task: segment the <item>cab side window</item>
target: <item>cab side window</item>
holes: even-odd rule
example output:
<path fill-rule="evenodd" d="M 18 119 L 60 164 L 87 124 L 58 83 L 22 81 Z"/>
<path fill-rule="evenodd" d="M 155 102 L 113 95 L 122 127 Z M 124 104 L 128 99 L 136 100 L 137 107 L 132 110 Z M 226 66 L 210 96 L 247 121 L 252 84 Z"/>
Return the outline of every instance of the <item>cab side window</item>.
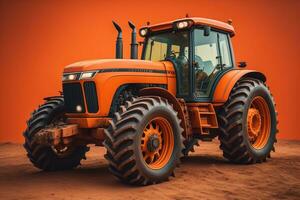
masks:
<path fill-rule="evenodd" d="M 217 74 L 225 68 L 233 66 L 232 65 L 231 57 L 228 39 L 226 34 L 221 33 L 214 31 L 210 32 L 209 36 L 204 36 L 204 30 L 200 29 L 194 30 L 194 62 L 193 67 L 195 79 L 195 92 L 194 94 L 196 98 L 201 97 L 208 97 L 212 88 L 213 83 Z"/>
<path fill-rule="evenodd" d="M 230 51 L 228 39 L 227 35 L 222 33 L 219 33 L 219 37 L 220 51 L 221 54 L 223 67 L 232 67 L 232 61 Z"/>
<path fill-rule="evenodd" d="M 195 97 L 207 97 L 210 91 L 209 88 L 215 73 L 217 73 L 218 67 L 220 63 L 219 62 L 218 38 L 217 32 L 211 31 L 210 36 L 204 36 L 204 31 L 201 29 L 196 29 L 194 37 L 194 48 L 195 46 L 194 55 L 194 61 L 195 85 Z"/>

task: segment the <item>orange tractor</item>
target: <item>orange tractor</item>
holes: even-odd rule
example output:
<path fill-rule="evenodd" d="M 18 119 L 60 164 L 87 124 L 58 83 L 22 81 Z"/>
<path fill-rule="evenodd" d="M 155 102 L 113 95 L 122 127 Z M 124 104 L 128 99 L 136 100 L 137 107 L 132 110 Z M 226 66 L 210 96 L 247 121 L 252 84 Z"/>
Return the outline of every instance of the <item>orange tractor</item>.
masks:
<path fill-rule="evenodd" d="M 132 30 L 131 59 L 123 59 L 122 29 L 114 22 L 118 34 L 116 45 L 116 59 L 103 59 L 78 62 L 65 67 L 62 81 L 63 95 L 44 98 L 46 102 L 33 112 L 24 133 L 26 149 L 30 160 L 36 167 L 48 171 L 70 169 L 78 166 L 89 149 L 87 145 L 92 144 L 105 147 L 107 151 L 105 157 L 113 174 L 124 182 L 137 185 L 147 185 L 165 181 L 174 175 L 175 168 L 179 165 L 181 157 L 188 155 L 200 141 L 210 141 L 217 136 L 220 141 L 220 147 L 225 158 L 232 162 L 244 164 L 263 162 L 269 157 L 276 141 L 277 125 L 277 115 L 273 98 L 266 84 L 266 76 L 258 71 L 241 69 L 247 65 L 243 61 L 236 66 L 231 40 L 235 33 L 231 24 L 203 18 L 188 18 L 142 27 L 139 31 L 140 36 L 144 38 L 141 60 L 138 60 L 138 44 L 136 40 L 136 27 L 129 21 Z"/>

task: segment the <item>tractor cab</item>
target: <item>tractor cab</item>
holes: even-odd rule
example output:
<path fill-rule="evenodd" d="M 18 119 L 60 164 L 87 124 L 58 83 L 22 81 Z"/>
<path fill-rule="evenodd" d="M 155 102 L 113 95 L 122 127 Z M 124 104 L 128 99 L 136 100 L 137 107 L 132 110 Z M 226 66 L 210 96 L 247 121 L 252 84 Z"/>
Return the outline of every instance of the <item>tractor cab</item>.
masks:
<path fill-rule="evenodd" d="M 177 82 L 177 97 L 181 97 L 188 101 L 198 102 L 211 100 L 216 81 L 223 74 L 228 70 L 233 68 L 234 62 L 232 49 L 230 41 L 230 37 L 234 35 L 234 30 L 232 26 L 228 24 L 211 20 L 200 18 L 188 18 L 162 24 L 140 28 L 140 35 L 145 38 L 142 56 L 142 60 L 161 61 L 169 61 L 173 63 L 176 72 Z"/>

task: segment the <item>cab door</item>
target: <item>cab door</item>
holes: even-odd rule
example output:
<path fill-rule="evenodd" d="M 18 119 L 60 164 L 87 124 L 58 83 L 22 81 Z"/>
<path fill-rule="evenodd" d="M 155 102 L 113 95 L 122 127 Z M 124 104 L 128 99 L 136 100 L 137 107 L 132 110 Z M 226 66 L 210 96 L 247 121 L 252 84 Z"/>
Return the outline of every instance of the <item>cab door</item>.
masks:
<path fill-rule="evenodd" d="M 194 30 L 193 35 L 193 54 L 192 69 L 191 71 L 193 76 L 192 81 L 193 88 L 192 89 L 193 97 L 195 101 L 208 101 L 210 100 L 214 90 L 214 84 L 222 74 L 222 73 L 233 67 L 233 65 L 229 40 L 229 34 L 219 32 L 211 30 L 208 36 L 204 36 L 204 30 L 200 28 Z"/>

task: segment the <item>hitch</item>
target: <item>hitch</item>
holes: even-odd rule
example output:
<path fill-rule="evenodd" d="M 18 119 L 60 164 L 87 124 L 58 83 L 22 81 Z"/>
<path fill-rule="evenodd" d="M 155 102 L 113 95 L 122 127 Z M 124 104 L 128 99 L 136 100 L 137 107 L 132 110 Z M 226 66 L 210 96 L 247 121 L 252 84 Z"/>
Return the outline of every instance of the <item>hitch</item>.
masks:
<path fill-rule="evenodd" d="M 78 146 L 79 145 L 94 144 L 102 147 L 102 143 L 104 139 L 104 128 L 82 129 L 81 130 L 77 124 L 61 124 L 63 125 L 58 125 L 40 130 L 34 137 L 34 143 L 35 143 L 47 146 L 58 146 L 62 145 L 67 146 L 74 145 Z"/>
<path fill-rule="evenodd" d="M 71 142 L 71 138 L 74 136 L 79 134 L 78 124 L 63 124 L 63 125 L 59 125 L 40 130 L 34 137 L 36 143 L 41 144 L 47 145 L 45 144 L 56 146 L 62 143 L 67 145 L 68 144 Z"/>

